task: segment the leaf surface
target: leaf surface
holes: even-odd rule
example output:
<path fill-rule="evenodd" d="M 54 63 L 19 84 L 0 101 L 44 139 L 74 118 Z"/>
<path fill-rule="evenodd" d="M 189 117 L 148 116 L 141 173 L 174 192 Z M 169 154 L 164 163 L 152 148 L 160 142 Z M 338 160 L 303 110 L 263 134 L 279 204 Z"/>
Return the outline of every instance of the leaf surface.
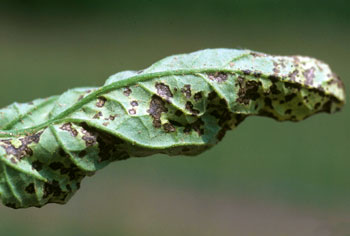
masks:
<path fill-rule="evenodd" d="M 273 56 L 248 50 L 218 49 L 209 49 L 187 54 L 171 56 L 157 62 L 143 71 L 124 71 L 111 76 L 103 86 L 94 88 L 80 88 L 72 89 L 60 95 L 23 104 L 15 103 L 0 110 L 0 196 L 5 205 L 13 208 L 40 207 L 48 203 L 66 203 L 79 188 L 81 180 L 114 161 L 126 159 L 130 157 L 144 157 L 159 153 L 171 155 L 197 155 L 218 143 L 224 136 L 227 130 L 231 130 L 238 126 L 246 117 L 254 115 L 267 116 L 279 121 L 300 121 L 316 113 L 323 112 L 332 113 L 341 109 L 345 101 L 344 87 L 341 81 L 326 64 L 315 59 L 299 56 Z"/>

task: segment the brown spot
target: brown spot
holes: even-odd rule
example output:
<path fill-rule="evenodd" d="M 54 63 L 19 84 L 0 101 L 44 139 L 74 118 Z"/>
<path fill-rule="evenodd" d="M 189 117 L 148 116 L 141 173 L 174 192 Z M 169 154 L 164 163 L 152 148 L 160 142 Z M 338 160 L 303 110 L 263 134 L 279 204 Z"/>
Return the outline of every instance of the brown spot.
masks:
<path fill-rule="evenodd" d="M 102 116 L 103 116 L 102 112 L 100 112 L 96 113 L 93 117 L 93 119 L 98 119 Z"/>
<path fill-rule="evenodd" d="M 191 93 L 191 85 L 188 84 L 184 86 L 181 90 L 181 91 L 185 96 L 187 99 L 191 98 L 192 94 Z"/>
<path fill-rule="evenodd" d="M 296 83 L 285 82 L 284 84 L 286 88 L 291 89 L 295 89 L 300 90 L 302 86 L 300 85 L 302 84 Z"/>
<path fill-rule="evenodd" d="M 271 86 L 270 85 L 270 90 L 272 94 L 277 95 L 281 93 L 280 89 L 279 91 L 275 83 Z"/>
<path fill-rule="evenodd" d="M 16 159 L 12 157 L 10 160 L 13 164 L 17 164 L 17 160 Z"/>
<path fill-rule="evenodd" d="M 62 157 L 69 157 L 69 156 L 65 151 L 63 148 L 61 148 L 58 150 L 58 154 Z"/>
<path fill-rule="evenodd" d="M 267 96 L 264 100 L 265 106 L 270 108 L 273 109 L 273 107 L 271 99 L 268 97 Z"/>
<path fill-rule="evenodd" d="M 63 124 L 60 128 L 60 129 L 70 132 L 72 136 L 76 137 L 78 134 L 77 130 L 73 128 L 71 123 L 67 123 Z"/>
<path fill-rule="evenodd" d="M 316 88 L 323 93 L 325 92 L 325 89 L 320 85 Z"/>
<path fill-rule="evenodd" d="M 230 111 L 228 107 L 227 101 L 218 97 L 213 100 L 209 101 L 211 102 L 207 104 L 207 113 L 216 118 L 218 126 L 222 127 L 220 134 L 219 134 L 222 138 L 226 131 L 232 128 L 240 123 L 240 122 L 246 117 L 241 115 L 235 114 Z"/>
<path fill-rule="evenodd" d="M 126 86 L 128 87 L 126 87 L 123 89 L 123 93 L 125 96 L 129 96 L 132 92 L 133 91 L 129 88 L 131 87 Z"/>
<path fill-rule="evenodd" d="M 104 97 L 98 97 L 98 99 L 96 105 L 96 106 L 101 108 L 102 107 L 106 104 L 104 103 L 108 100 Z"/>
<path fill-rule="evenodd" d="M 280 73 L 280 71 L 276 66 L 273 70 L 274 73 L 276 74 Z"/>
<path fill-rule="evenodd" d="M 212 74 L 208 74 L 209 79 L 213 81 L 215 81 L 219 83 L 225 82 L 226 81 L 228 76 L 227 75 L 226 73 L 220 72 L 216 72 Z"/>
<path fill-rule="evenodd" d="M 253 72 L 252 71 L 247 69 L 248 70 L 244 70 L 242 71 L 244 75 L 249 75 Z"/>
<path fill-rule="evenodd" d="M 109 120 L 113 120 L 111 121 L 115 120 L 115 118 L 119 115 L 110 115 L 109 118 Z"/>
<path fill-rule="evenodd" d="M 187 134 L 188 134 L 193 130 L 198 133 L 199 136 L 202 136 L 204 133 L 204 123 L 201 119 L 197 119 L 196 121 L 190 124 L 186 125 L 185 130 L 184 128 L 184 133 Z"/>
<path fill-rule="evenodd" d="M 120 147 L 120 146 L 125 145 L 125 141 L 108 134 L 103 133 L 99 133 L 98 137 L 99 149 L 99 158 L 100 156 L 99 162 L 101 162 L 109 160 L 113 158 L 117 159 L 118 160 L 124 160 L 130 157 L 130 156 L 126 151 L 121 148 Z"/>
<path fill-rule="evenodd" d="M 185 109 L 189 111 L 191 113 L 193 114 L 191 115 L 197 115 L 201 112 L 199 110 L 192 108 L 194 107 L 192 103 L 189 101 L 187 103 L 186 101 Z"/>
<path fill-rule="evenodd" d="M 136 110 L 133 108 L 131 109 L 128 110 L 128 111 L 130 115 L 135 115 L 136 114 Z"/>
<path fill-rule="evenodd" d="M 305 84 L 307 85 L 311 85 L 313 84 L 313 80 L 315 77 L 315 68 L 313 67 L 309 69 L 308 69 L 303 72 L 303 74 L 306 79 Z"/>
<path fill-rule="evenodd" d="M 51 185 L 52 184 L 46 183 L 44 185 L 43 198 L 48 198 L 49 196 L 53 191 Z"/>
<path fill-rule="evenodd" d="M 320 107 L 321 103 L 319 102 L 315 104 L 314 109 L 316 110 Z"/>
<path fill-rule="evenodd" d="M 131 103 L 131 106 L 136 107 L 134 106 L 138 106 L 138 102 L 134 100 L 135 101 L 131 101 L 130 105 Z"/>
<path fill-rule="evenodd" d="M 91 136 L 95 137 L 96 142 L 98 143 L 99 153 L 98 155 L 99 157 L 98 161 L 101 162 L 113 159 L 122 160 L 126 159 L 130 156 L 126 150 L 125 151 L 126 142 L 123 140 L 112 135 L 102 132 L 101 131 L 94 128 L 90 127 L 85 123 L 82 124 L 84 128 L 90 135 Z M 134 145 L 133 148 L 135 148 Z"/>
<path fill-rule="evenodd" d="M 330 85 L 332 84 L 336 84 L 338 88 L 343 89 L 344 91 L 345 87 L 339 76 L 338 76 L 334 73 L 333 73 L 330 75 L 328 76 L 333 78 L 326 83 Z"/>
<path fill-rule="evenodd" d="M 285 112 L 285 114 L 291 114 L 292 113 L 292 109 L 287 109 Z"/>
<path fill-rule="evenodd" d="M 218 96 L 216 92 L 215 91 L 211 91 L 213 92 L 210 92 L 208 96 L 208 100 L 213 100 Z"/>
<path fill-rule="evenodd" d="M 32 156 L 33 154 L 33 150 L 29 147 L 27 146 L 29 145 L 34 142 L 34 143 L 38 143 L 40 141 L 40 137 L 43 132 L 42 131 L 33 135 L 29 135 L 19 139 L 21 143 L 21 145 L 17 148 L 13 145 L 12 144 L 10 140 L 0 140 L 0 146 L 2 146 L 5 150 L 8 155 L 14 155 L 19 162 L 23 157 L 28 156 Z M 15 164 L 11 159 L 10 160 Z"/>
<path fill-rule="evenodd" d="M 53 162 L 49 164 L 49 167 L 53 170 L 58 170 L 64 167 L 64 165 L 60 162 Z"/>
<path fill-rule="evenodd" d="M 156 83 L 155 88 L 156 86 L 157 92 L 157 93 L 159 96 L 168 100 L 169 98 L 173 97 L 173 95 L 168 85 L 166 85 L 163 83 Z"/>
<path fill-rule="evenodd" d="M 260 82 L 252 81 L 245 81 L 245 79 L 241 77 L 239 77 L 238 80 L 239 85 L 240 89 L 239 88 L 237 102 L 247 105 L 249 104 L 250 100 L 253 100 L 254 101 L 260 97 L 260 95 L 258 92 L 259 88 L 261 84 Z"/>
<path fill-rule="evenodd" d="M 296 94 L 294 93 L 290 94 L 285 96 L 285 102 L 287 102 L 291 101 L 295 96 L 296 98 Z"/>
<path fill-rule="evenodd" d="M 230 127 L 226 126 L 222 128 L 221 128 L 216 136 L 216 139 L 217 137 L 218 141 L 221 141 L 224 137 L 228 129 L 229 131 Z"/>
<path fill-rule="evenodd" d="M 259 115 L 264 116 L 270 117 L 278 120 L 278 117 L 277 117 L 271 112 L 264 110 L 260 110 L 259 113 Z"/>
<path fill-rule="evenodd" d="M 274 83 L 279 81 L 280 80 L 278 76 L 272 75 L 271 75 L 268 77 L 271 81 L 272 82 Z"/>
<path fill-rule="evenodd" d="M 78 180 L 86 175 L 85 174 L 85 173 L 78 168 L 78 167 L 73 164 L 72 164 L 68 167 L 62 167 L 60 170 L 60 174 L 63 175 L 67 175 L 71 181 L 74 180 Z"/>
<path fill-rule="evenodd" d="M 261 72 L 256 72 L 256 70 L 253 74 L 254 77 L 259 78 L 263 75 L 262 74 Z"/>
<path fill-rule="evenodd" d="M 34 161 L 32 164 L 32 168 L 38 171 L 42 170 L 43 165 L 40 161 L 36 160 L 38 161 Z"/>
<path fill-rule="evenodd" d="M 254 52 L 250 52 L 250 54 L 254 57 L 261 57 L 265 55 L 260 53 Z"/>
<path fill-rule="evenodd" d="M 201 98 L 202 100 L 202 92 L 197 92 L 194 96 L 195 101 L 198 102 Z"/>
<path fill-rule="evenodd" d="M 80 158 L 81 158 L 87 155 L 87 154 L 86 150 L 82 150 L 84 151 L 80 151 L 78 155 Z"/>
<path fill-rule="evenodd" d="M 179 117 L 184 113 L 180 110 L 176 110 L 175 115 Z"/>
<path fill-rule="evenodd" d="M 296 80 L 296 78 L 299 73 L 299 72 L 297 69 L 292 72 L 288 74 L 288 76 L 291 80 L 295 82 Z"/>
<path fill-rule="evenodd" d="M 59 185 L 58 181 L 54 180 L 53 179 L 52 183 L 45 183 L 44 186 L 44 191 L 43 198 L 47 198 L 51 195 L 55 196 L 53 197 L 57 197 L 59 196 L 63 193 Z"/>
<path fill-rule="evenodd" d="M 280 71 L 278 67 L 279 66 L 277 62 L 273 62 L 274 67 L 273 72 L 276 74 L 280 73 Z"/>
<path fill-rule="evenodd" d="M 152 116 L 153 120 L 153 126 L 156 128 L 160 128 L 161 126 L 161 119 L 160 121 L 161 113 L 164 112 L 168 112 L 168 110 L 165 106 L 165 104 L 163 100 L 159 97 L 155 95 L 153 95 L 151 100 L 150 103 L 149 109 L 146 111 Z"/>
<path fill-rule="evenodd" d="M 25 189 L 26 192 L 30 194 L 36 193 L 35 192 L 35 188 L 34 183 L 30 183 Z"/>
<path fill-rule="evenodd" d="M 285 61 L 284 59 L 280 59 L 278 60 L 280 64 L 283 68 L 286 68 Z"/>
<path fill-rule="evenodd" d="M 107 126 L 111 123 L 108 122 L 105 122 L 104 121 L 103 126 Z"/>
<path fill-rule="evenodd" d="M 82 100 L 84 97 L 84 95 L 80 95 L 78 99 L 78 101 Z"/>
<path fill-rule="evenodd" d="M 182 125 L 180 122 L 173 120 L 169 119 L 169 123 L 176 127 L 183 127 L 183 123 Z"/>
<path fill-rule="evenodd" d="M 82 133 L 84 134 L 82 138 L 85 142 L 87 147 L 90 146 L 92 146 L 97 143 L 96 142 L 97 140 L 96 135 L 95 135 L 87 130 L 88 125 L 85 123 L 80 124 L 82 125 Z"/>
<path fill-rule="evenodd" d="M 164 129 L 166 133 L 175 132 L 176 130 L 174 126 L 170 123 L 165 123 L 163 126 Z"/>

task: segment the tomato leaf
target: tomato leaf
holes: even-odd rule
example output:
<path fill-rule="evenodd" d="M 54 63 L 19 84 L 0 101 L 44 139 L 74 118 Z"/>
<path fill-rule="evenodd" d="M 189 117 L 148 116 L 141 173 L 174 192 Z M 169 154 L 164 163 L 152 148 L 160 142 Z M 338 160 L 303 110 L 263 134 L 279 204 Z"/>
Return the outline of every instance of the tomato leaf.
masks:
<path fill-rule="evenodd" d="M 279 121 L 300 121 L 316 113 L 323 112 L 331 113 L 341 109 L 345 101 L 344 87 L 341 81 L 326 64 L 315 59 L 299 56 L 272 56 L 247 50 L 219 49 L 208 49 L 188 54 L 171 56 L 157 62 L 143 71 L 127 71 L 118 73 L 110 77 L 103 86 L 94 88 L 80 88 L 72 89 L 60 95 L 23 104 L 15 103 L 0 110 L 0 196 L 5 205 L 13 208 L 40 207 L 48 203 L 66 203 L 79 188 L 81 180 L 114 161 L 126 159 L 130 157 L 144 157 L 159 153 L 171 155 L 197 155 L 218 143 L 224 136 L 227 130 L 231 130 L 238 126 L 246 117 L 256 115 L 270 117 Z"/>

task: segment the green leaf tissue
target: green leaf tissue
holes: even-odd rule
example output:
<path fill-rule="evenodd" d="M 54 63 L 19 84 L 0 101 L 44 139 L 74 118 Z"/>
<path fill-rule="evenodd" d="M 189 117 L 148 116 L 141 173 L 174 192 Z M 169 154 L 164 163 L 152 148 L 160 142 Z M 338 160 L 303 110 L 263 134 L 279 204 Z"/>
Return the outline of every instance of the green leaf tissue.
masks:
<path fill-rule="evenodd" d="M 112 162 L 133 157 L 146 157 L 154 154 L 181 155 L 196 155 L 214 146 L 224 137 L 226 132 L 235 128 L 249 116 L 261 116 L 270 117 L 278 121 L 300 121 L 314 114 L 321 112 L 333 113 L 340 110 L 345 102 L 344 86 L 339 77 L 332 72 L 327 64 L 312 58 L 301 56 L 273 56 L 249 50 L 221 49 L 207 49 L 188 54 L 174 55 L 161 60 L 141 71 L 123 71 L 111 76 L 102 87 L 77 88 L 69 90 L 61 95 L 37 100 L 27 103 L 14 103 L 0 110 L 0 196 L 4 205 L 14 208 L 41 207 L 49 203 L 65 204 L 79 188 L 82 180 L 85 176 L 90 176 Z"/>

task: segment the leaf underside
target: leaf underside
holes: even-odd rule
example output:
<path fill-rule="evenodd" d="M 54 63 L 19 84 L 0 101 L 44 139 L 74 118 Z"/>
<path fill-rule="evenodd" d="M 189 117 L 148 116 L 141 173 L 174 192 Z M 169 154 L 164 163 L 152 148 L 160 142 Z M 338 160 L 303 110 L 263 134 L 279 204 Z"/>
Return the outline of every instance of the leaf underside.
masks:
<path fill-rule="evenodd" d="M 344 103 L 345 97 L 343 84 L 325 63 L 311 58 L 299 56 L 272 56 L 248 50 L 218 49 L 208 49 L 188 54 L 171 56 L 159 61 L 143 71 L 127 71 L 118 73 L 110 77 L 102 87 L 72 89 L 61 95 L 22 104 L 16 103 L 0 110 L 0 197 L 5 205 L 13 208 L 40 207 L 48 203 L 66 203 L 79 188 L 82 179 L 116 160 L 122 160 L 132 157 L 142 157 L 160 153 L 171 155 L 196 155 L 208 149 L 220 141 L 228 130 L 232 130 L 248 116 L 256 115 L 270 117 L 280 121 L 299 121 L 319 112 L 332 112 L 340 110 Z"/>

